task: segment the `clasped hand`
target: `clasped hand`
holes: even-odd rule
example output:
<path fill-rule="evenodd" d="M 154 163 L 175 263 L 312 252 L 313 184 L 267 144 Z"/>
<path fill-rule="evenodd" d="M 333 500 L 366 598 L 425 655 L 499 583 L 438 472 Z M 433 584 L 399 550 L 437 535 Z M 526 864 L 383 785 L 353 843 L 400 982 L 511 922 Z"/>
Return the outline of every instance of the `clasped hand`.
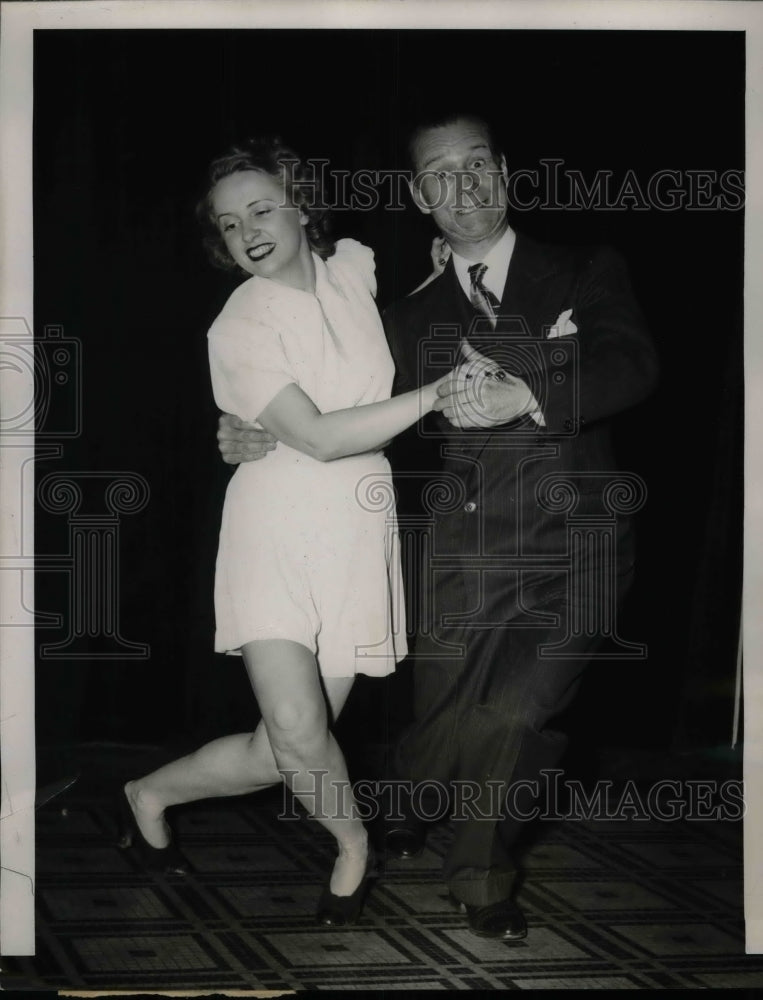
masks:
<path fill-rule="evenodd" d="M 441 412 L 455 426 L 461 428 L 490 427 L 508 423 L 532 411 L 537 405 L 528 385 L 521 379 L 513 376 L 501 369 L 499 365 L 476 350 L 464 339 L 461 345 L 461 350 L 464 360 L 437 387 L 437 399 L 434 404 L 434 410 Z"/>
<path fill-rule="evenodd" d="M 238 464 L 261 459 L 275 449 L 277 442 L 274 436 L 263 430 L 256 428 L 254 424 L 247 422 L 232 414 L 223 414 L 219 419 L 217 436 L 219 450 L 224 461 L 229 464 Z"/>

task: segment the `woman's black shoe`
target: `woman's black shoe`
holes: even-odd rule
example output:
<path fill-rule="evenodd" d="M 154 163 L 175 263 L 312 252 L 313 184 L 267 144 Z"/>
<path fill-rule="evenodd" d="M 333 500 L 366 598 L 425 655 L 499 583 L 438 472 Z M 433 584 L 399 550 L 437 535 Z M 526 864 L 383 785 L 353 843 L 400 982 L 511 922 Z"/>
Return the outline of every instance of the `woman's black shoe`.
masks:
<path fill-rule="evenodd" d="M 330 891 L 330 881 L 324 887 L 319 902 L 316 917 L 316 922 L 326 926 L 339 927 L 354 924 L 360 915 L 368 888 L 369 879 L 377 876 L 375 856 L 373 849 L 369 843 L 369 853 L 364 876 L 355 891 L 350 896 L 337 896 Z"/>
<path fill-rule="evenodd" d="M 135 817 L 123 788 L 117 797 L 117 817 L 118 831 L 117 846 L 123 849 L 135 847 L 146 869 L 171 875 L 187 875 L 191 867 L 173 842 L 163 848 L 155 848 L 146 841 L 139 829 Z"/>

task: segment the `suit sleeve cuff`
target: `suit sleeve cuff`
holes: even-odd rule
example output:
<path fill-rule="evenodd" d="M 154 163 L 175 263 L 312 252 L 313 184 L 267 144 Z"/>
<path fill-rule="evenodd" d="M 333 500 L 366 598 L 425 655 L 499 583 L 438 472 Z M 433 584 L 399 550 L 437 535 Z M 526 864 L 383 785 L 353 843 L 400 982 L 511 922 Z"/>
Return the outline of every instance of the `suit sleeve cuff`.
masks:
<path fill-rule="evenodd" d="M 537 402 L 534 396 L 532 396 L 530 402 L 530 408 L 529 415 L 539 427 L 546 427 L 546 421 L 544 415 Z"/>

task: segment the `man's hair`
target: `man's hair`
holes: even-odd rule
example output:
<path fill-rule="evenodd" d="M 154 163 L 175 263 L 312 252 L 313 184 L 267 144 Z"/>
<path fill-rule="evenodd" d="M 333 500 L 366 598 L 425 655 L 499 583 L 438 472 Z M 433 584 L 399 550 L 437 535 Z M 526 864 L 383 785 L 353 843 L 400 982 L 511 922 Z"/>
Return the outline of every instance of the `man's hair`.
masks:
<path fill-rule="evenodd" d="M 308 219 L 305 230 L 309 245 L 323 260 L 333 255 L 336 247 L 330 233 L 329 210 L 323 203 L 317 178 L 304 160 L 277 137 L 268 136 L 249 139 L 233 147 L 225 154 L 212 161 L 209 170 L 207 193 L 197 205 L 196 214 L 203 231 L 203 243 L 211 263 L 225 270 L 240 270 L 230 255 L 220 232 L 212 207 L 212 196 L 215 186 L 224 178 L 239 172 L 253 171 L 269 175 L 283 182 L 285 191 L 295 206 L 300 207 Z"/>
<path fill-rule="evenodd" d="M 410 168 L 416 170 L 415 155 L 415 145 L 423 133 L 433 129 L 454 125 L 458 122 L 464 122 L 480 128 L 486 136 L 491 151 L 496 160 L 502 155 L 502 150 L 492 127 L 485 119 L 478 115 L 467 111 L 452 111 L 439 114 L 432 114 L 418 119 L 416 124 L 410 130 L 407 142 L 407 154 Z"/>

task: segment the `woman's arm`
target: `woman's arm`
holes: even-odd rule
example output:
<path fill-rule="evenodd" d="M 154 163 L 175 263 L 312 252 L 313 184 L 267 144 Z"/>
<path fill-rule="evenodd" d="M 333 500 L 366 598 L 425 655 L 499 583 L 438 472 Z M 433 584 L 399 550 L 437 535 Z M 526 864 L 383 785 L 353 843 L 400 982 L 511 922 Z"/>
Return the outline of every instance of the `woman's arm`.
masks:
<path fill-rule="evenodd" d="M 320 461 L 327 461 L 378 449 L 433 409 L 441 379 L 423 387 L 386 400 L 322 414 L 308 396 L 294 383 L 285 386 L 271 401 L 257 418 L 261 426 L 281 442 Z"/>

